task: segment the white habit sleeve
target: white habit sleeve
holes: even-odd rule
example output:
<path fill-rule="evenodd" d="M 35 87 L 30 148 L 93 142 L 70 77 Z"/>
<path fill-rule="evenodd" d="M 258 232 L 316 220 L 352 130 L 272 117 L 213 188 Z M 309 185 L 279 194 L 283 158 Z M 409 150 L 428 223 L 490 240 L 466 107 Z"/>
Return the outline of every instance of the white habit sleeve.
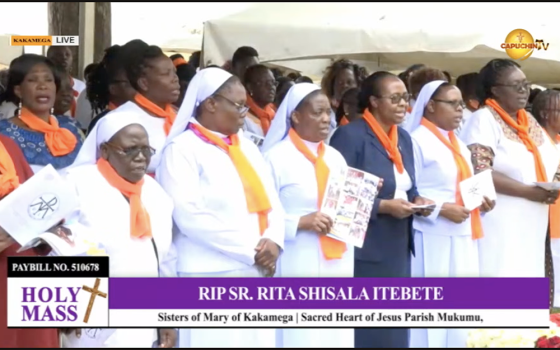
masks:
<path fill-rule="evenodd" d="M 421 179 L 423 167 L 423 163 L 424 163 L 422 151 L 418 141 L 413 136 L 412 138 L 413 150 L 414 154 L 415 172 L 415 176 L 417 185 L 421 183 L 420 179 Z M 430 215 L 425 218 L 429 220 L 434 224 L 440 213 L 442 207 L 444 203 L 440 201 L 435 201 L 436 206 Z M 423 192 L 421 187 L 418 187 L 417 190 L 420 196 L 423 196 Z"/>
<path fill-rule="evenodd" d="M 291 241 L 295 240 L 298 231 L 298 227 L 300 218 L 298 215 L 291 215 L 284 212 L 284 230 L 285 234 L 284 239 L 286 241 Z M 275 168 L 273 160 L 270 159 L 270 154 L 268 151 L 264 156 L 273 182 L 277 197 L 280 195 L 281 186 L 282 182 L 280 172 Z"/>

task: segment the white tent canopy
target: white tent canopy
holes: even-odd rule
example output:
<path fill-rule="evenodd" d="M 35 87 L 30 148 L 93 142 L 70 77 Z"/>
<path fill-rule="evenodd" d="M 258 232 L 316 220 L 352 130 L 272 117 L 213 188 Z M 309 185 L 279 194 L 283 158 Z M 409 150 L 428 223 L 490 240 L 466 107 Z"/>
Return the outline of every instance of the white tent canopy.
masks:
<path fill-rule="evenodd" d="M 415 63 L 423 63 L 448 71 L 454 76 L 479 70 L 491 58 L 508 58 L 501 46 L 510 31 L 521 28 L 529 31 L 535 39 L 541 39 L 550 44 L 548 50 L 535 51 L 529 59 L 520 62 L 527 76 L 536 83 L 545 84 L 560 83 L 560 33 L 555 16 L 560 9 L 560 3 L 527 3 L 530 12 L 540 16 L 518 16 L 523 6 L 510 7 L 500 3 L 486 3 L 482 6 L 464 3 L 268 3 L 254 6 L 242 12 L 204 23 L 204 63 L 221 64 L 231 57 L 236 48 L 243 46 L 252 46 L 258 49 L 261 61 L 279 64 L 295 69 L 299 67 L 314 68 L 314 72 L 304 71 L 309 74 L 319 74 L 332 59 L 343 57 L 362 62 L 371 70 L 394 70 L 403 69 Z"/>

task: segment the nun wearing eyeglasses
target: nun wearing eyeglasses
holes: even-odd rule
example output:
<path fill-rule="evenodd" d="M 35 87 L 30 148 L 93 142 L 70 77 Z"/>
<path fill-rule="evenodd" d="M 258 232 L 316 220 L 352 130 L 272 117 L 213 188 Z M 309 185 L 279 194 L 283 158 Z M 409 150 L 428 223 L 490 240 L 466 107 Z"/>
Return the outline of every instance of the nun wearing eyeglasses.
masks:
<path fill-rule="evenodd" d="M 333 219 L 320 211 L 330 171 L 339 172 L 347 166 L 342 155 L 333 148 L 325 144 L 325 139 L 329 136 L 331 107 L 329 99 L 318 86 L 308 83 L 301 83 L 293 86 L 279 107 L 263 145 L 262 149 L 270 169 L 285 212 L 285 246 L 281 257 L 278 277 L 353 277 L 353 267 L 354 247 L 326 236 L 332 228 Z M 290 348 L 352 348 L 354 344 L 354 329 L 282 329 L 278 346 Z"/>
<path fill-rule="evenodd" d="M 163 151 L 161 163 L 156 172 L 156 178 L 174 201 L 175 207 L 173 216 L 175 224 L 174 241 L 177 248 L 179 277 L 259 277 L 275 275 L 277 260 L 284 243 L 284 213 L 267 166 L 257 146 L 244 136 L 241 129 L 248 109 L 246 105 L 246 91 L 238 78 L 219 68 L 208 68 L 198 72 L 189 85 L 182 104 Z M 276 347 L 276 329 L 180 329 L 180 347 L 226 347 L 230 348 L 251 347 Z"/>
<path fill-rule="evenodd" d="M 70 227 L 77 222 L 95 234 L 95 240 L 103 246 L 110 259 L 110 277 L 159 277 L 172 246 L 172 224 L 173 202 L 157 182 L 145 173 L 154 151 L 150 146 L 147 133 L 136 113 L 116 112 L 109 114 L 98 122 L 86 139 L 74 163 L 65 175 L 75 189 L 80 201 L 80 210 L 67 220 L 66 224 Z M 103 343 L 97 345 L 103 347 L 151 347 L 158 338 L 155 329 L 116 329 Z M 171 348 L 175 345 L 176 333 L 172 330 L 160 330 L 160 345 Z M 80 339 L 73 331 L 66 336 L 67 347 L 81 347 Z"/>
<path fill-rule="evenodd" d="M 426 84 L 421 90 L 411 114 L 411 124 L 417 189 L 420 195 L 432 199 L 436 204 L 435 210 L 427 217 L 418 216 L 414 218 L 413 225 L 415 236 L 415 254 L 412 259 L 412 277 L 479 277 L 478 241 L 484 236 L 481 221 L 481 212 L 487 212 L 493 208 L 494 202 L 487 198 L 481 206 L 471 211 L 465 208 L 459 187 L 459 183 L 473 176 L 473 170 L 470 151 L 453 131 L 461 125 L 463 113 L 463 102 L 460 90 L 446 81 L 438 80 Z M 466 347 L 468 329 L 411 329 L 411 348 L 444 347 Z"/>

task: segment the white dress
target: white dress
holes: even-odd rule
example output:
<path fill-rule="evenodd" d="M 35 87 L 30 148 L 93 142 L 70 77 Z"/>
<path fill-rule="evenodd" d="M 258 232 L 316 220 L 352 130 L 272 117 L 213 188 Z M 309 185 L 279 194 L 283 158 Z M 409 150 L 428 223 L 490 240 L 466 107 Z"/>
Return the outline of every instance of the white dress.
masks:
<path fill-rule="evenodd" d="M 285 243 L 284 250 L 280 259 L 280 266 L 275 277 L 353 277 L 354 255 L 354 246 L 347 246 L 347 250 L 342 259 L 326 260 L 321 249 L 319 234 L 315 232 L 298 230 L 299 217 L 318 211 L 318 200 L 317 183 L 314 164 L 307 159 L 294 145 L 290 138 L 286 138 L 271 149 L 264 155 L 269 166 L 285 212 Z M 354 344 L 354 329 L 284 329 L 280 330 L 281 337 L 277 343 L 277 347 L 322 348 L 352 348 Z M 327 145 L 324 158 L 331 172 L 347 166 L 340 152 Z M 317 155 L 318 143 L 303 141 L 312 153 Z"/>
<path fill-rule="evenodd" d="M 413 142 L 417 189 L 421 197 L 432 199 L 437 204 L 436 208 L 429 217 L 414 216 L 413 226 L 415 231 L 415 254 L 412 258 L 412 277 L 479 277 L 478 242 L 472 239 L 471 218 L 462 223 L 457 224 L 439 215 L 443 203 L 455 203 L 456 197 L 457 176 L 458 172 L 453 152 L 427 128 L 421 125 L 411 135 Z M 411 329 L 410 348 L 439 347 L 466 347 L 469 329 Z M 471 153 L 463 142 L 458 140 L 462 155 L 469 165 L 472 174 Z M 439 132 L 449 141 L 448 132 L 438 128 Z"/>
<path fill-rule="evenodd" d="M 495 208 L 483 216 L 482 221 L 485 237 L 479 241 L 480 277 L 545 277 L 545 246 L 548 224 L 549 205 L 498 193 Z M 474 112 L 461 131 L 461 138 L 469 147 L 473 153 L 475 171 L 482 167 L 489 167 L 489 159 L 493 159 L 492 169 L 524 184 L 532 184 L 537 181 L 534 157 L 519 140 L 517 135 L 489 106 Z M 552 181 L 560 160 L 558 153 L 534 118 L 530 115 L 530 135 L 536 142 L 547 173 L 548 180 Z M 494 155 L 489 152 L 490 148 Z"/>
<path fill-rule="evenodd" d="M 66 224 L 71 230 L 74 223 L 87 228 L 106 251 L 110 259 L 110 277 L 157 277 L 162 275 L 160 268 L 164 265 L 172 248 L 172 221 L 173 205 L 172 201 L 155 180 L 145 175 L 142 191 L 142 201 L 150 216 L 153 239 L 139 240 L 130 238 L 130 206 L 120 191 L 110 185 L 98 170 L 96 165 L 82 165 L 68 170 L 66 177 L 75 188 L 81 204 L 79 210 L 67 220 Z M 114 329 L 110 330 L 112 334 L 99 346 L 106 347 L 135 347 L 150 348 L 156 339 L 156 329 Z M 62 337 L 64 347 L 68 347 L 68 343 L 80 347 L 80 339 L 74 333 Z"/>
<path fill-rule="evenodd" d="M 262 238 L 268 238 L 282 247 L 284 242 L 284 214 L 267 167 L 259 150 L 252 142 L 239 133 L 240 147 L 262 180 L 273 209 L 269 214 L 269 228 L 260 237 L 257 213 L 248 213 L 243 185 L 235 167 L 229 156 L 220 148 L 203 140 L 190 129 L 175 138 L 163 151 L 161 163 L 156 173 L 156 179 L 173 199 L 175 204 L 174 219 L 174 242 L 176 246 L 178 262 L 177 268 L 179 277 L 262 277 L 261 271 L 254 265 L 255 247 Z M 276 329 L 181 329 L 179 337 L 180 347 L 227 347 L 231 348 L 248 347 L 276 347 Z M 226 136 L 214 133 L 222 138 Z"/>

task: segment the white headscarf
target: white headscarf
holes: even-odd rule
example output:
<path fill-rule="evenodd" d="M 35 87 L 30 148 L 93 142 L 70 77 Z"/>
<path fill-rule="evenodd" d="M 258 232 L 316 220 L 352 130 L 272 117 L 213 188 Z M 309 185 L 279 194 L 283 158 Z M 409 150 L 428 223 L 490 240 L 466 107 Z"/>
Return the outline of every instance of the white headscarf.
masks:
<path fill-rule="evenodd" d="M 185 131 L 189 123 L 194 116 L 197 107 L 205 100 L 216 92 L 228 79 L 232 77 L 232 74 L 220 68 L 206 68 L 199 71 L 190 82 L 183 101 L 179 110 L 175 121 L 166 140 L 166 145 L 170 143 L 172 139 Z"/>
<path fill-rule="evenodd" d="M 108 114 L 99 120 L 86 138 L 75 160 L 71 166 L 74 167 L 89 164 L 96 164 L 100 154 L 100 145 L 110 140 L 114 135 L 127 126 L 134 124 L 138 124 L 142 125 L 142 121 L 137 113 L 128 111 L 115 111 Z"/>
<path fill-rule="evenodd" d="M 437 80 L 431 82 L 424 85 L 421 90 L 412 110 L 410 114 L 411 122 L 409 125 L 410 128 L 409 133 L 411 133 L 420 126 L 422 118 L 423 118 L 425 109 L 428 103 L 433 96 L 434 92 L 443 84 L 449 82 L 441 80 Z"/>
<path fill-rule="evenodd" d="M 261 147 L 261 152 L 263 153 L 269 150 L 276 144 L 284 139 L 288 134 L 291 122 L 291 116 L 295 109 L 303 99 L 311 93 L 320 89 L 320 87 L 314 84 L 308 83 L 299 83 L 292 86 L 286 95 L 279 107 L 272 122 L 268 132 Z"/>

